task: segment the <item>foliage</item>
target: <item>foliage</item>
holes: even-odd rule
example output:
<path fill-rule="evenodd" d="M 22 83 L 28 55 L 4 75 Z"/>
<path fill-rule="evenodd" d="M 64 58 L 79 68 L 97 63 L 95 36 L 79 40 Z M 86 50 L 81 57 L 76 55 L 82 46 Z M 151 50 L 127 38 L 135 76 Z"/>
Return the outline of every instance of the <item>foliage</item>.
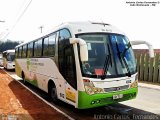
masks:
<path fill-rule="evenodd" d="M 6 50 L 10 49 L 14 49 L 15 47 L 16 46 L 20 44 L 22 42 L 18 41 L 14 41 L 9 40 L 5 41 L 0 41 L 0 53 Z"/>

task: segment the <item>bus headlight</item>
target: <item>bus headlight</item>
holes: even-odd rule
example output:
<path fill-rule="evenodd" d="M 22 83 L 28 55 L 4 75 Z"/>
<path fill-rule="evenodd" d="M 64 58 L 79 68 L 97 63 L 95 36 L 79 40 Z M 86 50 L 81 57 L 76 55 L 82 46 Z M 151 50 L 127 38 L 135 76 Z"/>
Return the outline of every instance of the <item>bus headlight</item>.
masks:
<path fill-rule="evenodd" d="M 134 82 L 130 84 L 130 88 L 138 87 L 138 72 L 135 77 L 135 81 Z"/>
<path fill-rule="evenodd" d="M 84 84 L 84 86 L 86 93 L 90 95 L 98 93 L 104 93 L 104 89 L 102 88 L 98 88 L 94 86 L 92 81 L 88 80 L 84 79 L 86 80 L 83 80 Z"/>
<path fill-rule="evenodd" d="M 94 94 L 93 88 L 89 86 L 85 86 L 85 90 L 87 94 L 90 94 L 88 95 Z"/>
<path fill-rule="evenodd" d="M 138 87 L 138 80 L 135 80 L 134 82 L 130 84 L 130 88 Z"/>

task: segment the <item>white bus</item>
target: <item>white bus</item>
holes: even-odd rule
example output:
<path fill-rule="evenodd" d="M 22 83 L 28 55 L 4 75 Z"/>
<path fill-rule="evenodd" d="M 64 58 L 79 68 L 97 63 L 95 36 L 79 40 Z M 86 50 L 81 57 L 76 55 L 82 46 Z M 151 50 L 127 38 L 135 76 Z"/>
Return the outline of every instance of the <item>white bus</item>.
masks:
<path fill-rule="evenodd" d="M 3 58 L 1 53 L 0 56 L 0 66 L 3 66 Z"/>
<path fill-rule="evenodd" d="M 15 50 L 13 49 L 9 50 L 7 50 L 2 53 L 3 57 L 3 67 L 8 70 L 12 70 L 15 69 L 15 61 L 14 63 L 15 57 Z"/>
<path fill-rule="evenodd" d="M 29 42 L 19 45 L 15 47 L 16 53 L 16 74 L 21 77 L 22 77 L 24 82 L 28 82 L 48 93 L 53 101 L 61 100 L 65 102 L 74 106 L 79 109 L 83 109 L 96 107 L 119 102 L 135 98 L 137 94 L 138 78 L 135 59 L 131 44 L 125 34 L 113 26 L 109 24 L 100 23 L 84 22 L 69 22 L 71 23 L 66 23 L 59 26 L 49 33 Z M 153 53 L 152 49 L 150 47 L 150 53 Z M 134 44 L 139 44 L 138 42 L 134 42 Z"/>

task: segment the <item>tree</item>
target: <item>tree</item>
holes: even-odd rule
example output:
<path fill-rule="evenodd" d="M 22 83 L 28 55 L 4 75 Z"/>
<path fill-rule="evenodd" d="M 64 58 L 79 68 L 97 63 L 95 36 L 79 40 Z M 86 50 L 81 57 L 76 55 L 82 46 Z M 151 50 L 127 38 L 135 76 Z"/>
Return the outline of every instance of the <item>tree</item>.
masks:
<path fill-rule="evenodd" d="M 2 42 L 1 40 L 0 43 L 0 52 L 2 52 L 9 49 L 14 49 L 15 47 L 16 46 L 20 44 L 22 42 L 18 41 L 7 40 L 7 41 Z"/>

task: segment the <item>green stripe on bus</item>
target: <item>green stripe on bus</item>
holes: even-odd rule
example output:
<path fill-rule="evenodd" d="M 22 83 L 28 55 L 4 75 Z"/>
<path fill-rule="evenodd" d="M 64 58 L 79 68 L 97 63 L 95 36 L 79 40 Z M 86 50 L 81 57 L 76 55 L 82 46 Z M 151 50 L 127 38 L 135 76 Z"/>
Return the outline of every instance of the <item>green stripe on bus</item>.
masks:
<path fill-rule="evenodd" d="M 26 81 L 37 87 L 38 87 L 38 85 L 37 80 L 31 80 L 25 79 Z"/>
<path fill-rule="evenodd" d="M 78 103 L 78 109 L 83 109 L 96 107 L 103 106 L 109 104 L 111 104 L 127 100 L 135 98 L 137 94 L 138 90 L 138 88 L 132 88 L 127 90 L 116 92 L 107 93 L 99 94 L 89 95 L 85 92 L 83 91 L 79 91 L 78 94 L 79 95 L 78 98 L 79 96 Z M 123 97 L 119 99 L 115 100 L 113 100 L 113 95 L 117 95 L 119 94 L 123 94 Z"/>

